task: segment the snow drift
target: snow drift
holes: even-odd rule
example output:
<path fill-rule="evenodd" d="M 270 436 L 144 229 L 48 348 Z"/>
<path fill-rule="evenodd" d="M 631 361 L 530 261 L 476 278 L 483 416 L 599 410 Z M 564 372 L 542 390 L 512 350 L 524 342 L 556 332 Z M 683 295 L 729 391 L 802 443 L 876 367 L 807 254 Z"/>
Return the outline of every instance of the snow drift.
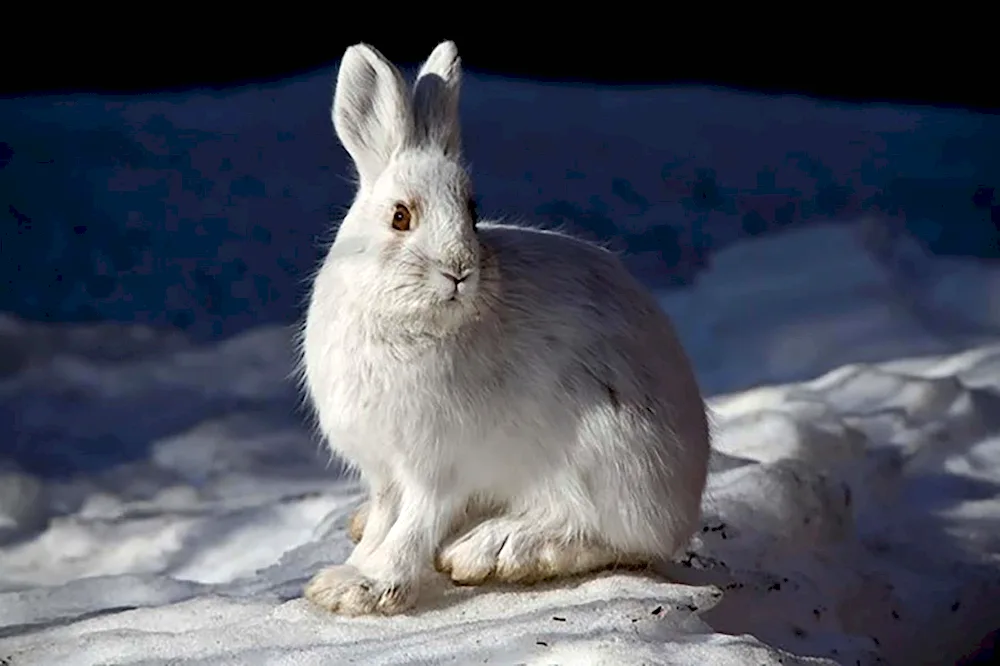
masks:
<path fill-rule="evenodd" d="M 662 664 L 951 663 L 1000 622 L 1000 347 L 982 343 L 958 353 L 898 309 L 865 336 L 876 349 L 893 347 L 901 361 L 847 364 L 814 378 L 832 358 L 802 357 L 779 371 L 794 380 L 712 397 L 716 445 L 702 529 L 668 578 L 615 573 L 529 588 L 433 588 L 419 611 L 403 617 L 344 619 L 322 613 L 301 599 L 301 586 L 320 565 L 347 557 L 346 519 L 361 498 L 356 482 L 342 475 L 306 430 L 291 380 L 290 329 L 264 326 L 218 344 L 196 343 L 176 334 L 114 325 L 55 327 L 3 319 L 4 373 L 0 388 L 0 428 L 12 451 L 4 470 L 0 503 L 0 656 L 16 664 L 291 663 L 567 663 Z M 810 324 L 810 311 L 797 316 L 795 304 L 823 289 L 829 302 L 848 302 L 853 292 L 891 296 L 863 280 L 875 270 L 844 281 L 760 291 L 758 307 L 727 309 L 728 325 L 712 327 L 713 339 L 689 347 L 707 383 L 750 382 L 776 373 L 769 354 L 745 354 L 731 376 L 712 375 L 714 357 L 737 358 L 749 335 L 759 349 L 858 321 L 856 310 Z M 818 248 L 838 239 L 861 266 L 865 255 L 850 226 L 802 232 L 734 247 L 746 272 L 783 242 L 789 269 L 805 276 Z M 742 281 L 718 275 L 688 296 L 706 298 Z M 732 265 L 722 253 L 716 271 Z M 850 355 L 830 349 L 838 363 Z M 685 305 L 664 297 L 667 309 Z M 869 353 L 859 341 L 855 357 Z"/>

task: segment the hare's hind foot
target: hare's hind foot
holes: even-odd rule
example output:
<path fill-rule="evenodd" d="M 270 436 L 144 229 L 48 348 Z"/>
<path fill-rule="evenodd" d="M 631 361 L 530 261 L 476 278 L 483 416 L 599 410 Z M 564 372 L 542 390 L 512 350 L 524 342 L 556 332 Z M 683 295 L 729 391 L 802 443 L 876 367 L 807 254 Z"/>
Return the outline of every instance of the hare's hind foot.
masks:
<path fill-rule="evenodd" d="M 644 558 L 626 556 L 594 539 L 567 536 L 564 530 L 543 528 L 533 519 L 501 516 L 484 521 L 449 542 L 440 550 L 436 562 L 437 570 L 449 575 L 456 584 L 475 585 L 493 581 L 526 584 L 557 578 L 575 576 L 606 569 L 621 568 L 633 569 L 646 567 Z"/>

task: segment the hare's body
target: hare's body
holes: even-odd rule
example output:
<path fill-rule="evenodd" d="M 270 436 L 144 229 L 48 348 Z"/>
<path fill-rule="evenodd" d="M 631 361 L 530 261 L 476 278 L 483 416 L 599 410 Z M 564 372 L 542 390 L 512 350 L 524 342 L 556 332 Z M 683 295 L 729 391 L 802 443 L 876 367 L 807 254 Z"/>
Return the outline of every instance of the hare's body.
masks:
<path fill-rule="evenodd" d="M 307 587 L 307 597 L 339 613 L 397 612 L 413 605 L 419 582 L 435 561 L 457 581 L 532 580 L 667 558 L 690 537 L 697 520 L 707 470 L 708 434 L 704 406 L 687 360 L 664 313 L 611 252 L 558 233 L 470 221 L 464 204 L 469 182 L 457 163 L 449 131 L 429 132 L 419 118 L 396 132 L 426 130 L 425 139 L 368 169 L 358 154 L 372 142 L 369 127 L 348 125 L 357 117 L 340 118 L 338 130 L 360 168 L 361 191 L 315 281 L 303 344 L 305 380 L 322 432 L 334 450 L 359 470 L 372 491 L 359 544 L 346 564 L 322 571 Z M 388 203 L 407 197 L 405 234 L 378 220 Z M 364 62 L 384 78 L 386 63 L 372 50 Z M 410 228 L 411 210 L 418 211 L 423 227 Z M 447 43 L 436 50 L 424 70 L 441 58 Z M 358 108 L 378 108 L 378 99 Z"/>
<path fill-rule="evenodd" d="M 700 495 L 704 452 L 676 446 L 677 431 L 707 437 L 699 394 L 690 392 L 692 377 L 669 324 L 656 304 L 608 251 L 555 233 L 482 224 L 479 237 L 500 270 L 504 308 L 488 309 L 444 338 L 402 335 L 395 321 L 380 322 L 377 309 L 351 302 L 352 288 L 337 283 L 354 280 L 350 267 L 321 273 L 316 283 L 316 300 L 309 321 L 324 328 L 316 336 L 339 341 L 335 346 L 306 350 L 307 364 L 323 364 L 310 385 L 323 432 L 339 455 L 356 464 L 367 478 L 397 471 L 415 475 L 448 496 L 462 500 L 478 497 L 521 511 L 541 509 L 583 531 L 600 534 L 625 554 L 670 554 L 688 534 Z M 674 413 L 691 418 L 691 423 L 676 423 Z"/>

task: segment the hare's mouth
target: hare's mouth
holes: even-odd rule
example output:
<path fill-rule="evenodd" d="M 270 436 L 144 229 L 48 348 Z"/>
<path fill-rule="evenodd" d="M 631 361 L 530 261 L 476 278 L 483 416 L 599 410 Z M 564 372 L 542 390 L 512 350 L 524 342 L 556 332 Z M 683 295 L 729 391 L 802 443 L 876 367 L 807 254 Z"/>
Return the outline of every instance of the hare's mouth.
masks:
<path fill-rule="evenodd" d="M 475 296 L 478 285 L 478 276 L 476 271 L 467 270 L 458 273 L 444 270 L 438 270 L 431 275 L 431 284 L 438 297 L 440 304 L 455 305 L 469 302 Z"/>
<path fill-rule="evenodd" d="M 455 292 L 449 296 L 445 297 L 441 302 L 444 307 L 451 309 L 468 307 L 472 302 L 473 299 L 467 294 L 463 294 Z"/>

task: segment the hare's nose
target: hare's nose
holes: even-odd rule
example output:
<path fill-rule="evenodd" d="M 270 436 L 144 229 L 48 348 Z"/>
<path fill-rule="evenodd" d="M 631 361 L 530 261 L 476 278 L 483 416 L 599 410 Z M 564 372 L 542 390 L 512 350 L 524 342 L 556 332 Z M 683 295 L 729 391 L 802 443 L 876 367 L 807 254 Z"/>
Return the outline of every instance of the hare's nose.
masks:
<path fill-rule="evenodd" d="M 450 280 L 457 286 L 467 279 L 471 274 L 471 270 L 467 270 L 457 273 L 449 271 L 442 271 L 443 275 Z"/>

